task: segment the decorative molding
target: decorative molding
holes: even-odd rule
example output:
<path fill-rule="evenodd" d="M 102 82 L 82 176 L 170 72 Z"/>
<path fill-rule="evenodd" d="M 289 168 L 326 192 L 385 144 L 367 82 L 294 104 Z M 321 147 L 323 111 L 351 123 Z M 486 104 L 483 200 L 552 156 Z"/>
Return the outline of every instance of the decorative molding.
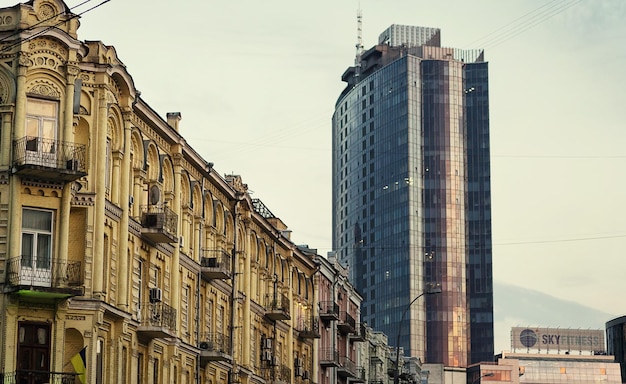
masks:
<path fill-rule="evenodd" d="M 64 182 L 47 181 L 43 181 L 26 178 L 22 178 L 20 183 L 24 186 L 55 189 L 62 190 L 64 186 Z"/>
<path fill-rule="evenodd" d="M 122 209 L 114 204 L 108 200 L 106 200 L 105 207 L 105 215 L 110 218 L 116 221 L 118 223 L 123 213 Z"/>
<path fill-rule="evenodd" d="M 31 84 L 29 88 L 27 86 L 27 94 L 33 94 L 48 97 L 61 98 L 61 92 L 55 85 L 50 82 L 44 80 L 40 80 Z"/>

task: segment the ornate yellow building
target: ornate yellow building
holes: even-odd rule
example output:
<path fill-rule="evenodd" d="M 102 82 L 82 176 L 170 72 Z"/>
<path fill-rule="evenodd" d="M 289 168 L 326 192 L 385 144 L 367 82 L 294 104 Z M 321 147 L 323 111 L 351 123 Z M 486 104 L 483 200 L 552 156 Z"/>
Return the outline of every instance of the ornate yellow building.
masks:
<path fill-rule="evenodd" d="M 252 199 L 239 176 L 221 176 L 185 140 L 179 131 L 180 113 L 169 113 L 164 120 L 144 102 L 114 48 L 97 41 L 79 41 L 77 33 L 79 20 L 61 0 L 34 0 L 0 10 L 0 286 L 0 374 L 4 383 L 28 384 L 81 382 L 92 383 L 287 383 L 308 382 L 318 375 L 317 340 L 320 335 L 315 283 L 317 268 L 315 257 L 292 244 L 286 226 L 257 199 Z M 86 374 L 77 376 L 71 359 L 84 349 Z"/>

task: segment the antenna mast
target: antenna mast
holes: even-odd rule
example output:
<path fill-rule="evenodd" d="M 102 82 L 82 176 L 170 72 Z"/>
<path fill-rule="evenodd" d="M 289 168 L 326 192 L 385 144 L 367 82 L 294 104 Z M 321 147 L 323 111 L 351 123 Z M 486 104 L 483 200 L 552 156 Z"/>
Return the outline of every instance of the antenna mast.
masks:
<path fill-rule="evenodd" d="M 357 34 L 356 53 L 355 60 L 356 76 L 360 76 L 361 60 L 361 56 L 363 52 L 362 35 L 362 13 L 359 2 L 359 7 L 357 11 Z"/>

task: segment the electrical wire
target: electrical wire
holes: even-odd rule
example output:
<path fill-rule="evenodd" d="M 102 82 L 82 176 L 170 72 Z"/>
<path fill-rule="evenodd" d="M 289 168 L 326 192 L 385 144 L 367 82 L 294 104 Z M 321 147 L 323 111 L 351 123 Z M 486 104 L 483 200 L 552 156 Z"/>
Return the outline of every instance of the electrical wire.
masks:
<path fill-rule="evenodd" d="M 100 3 L 84 11 L 77 14 L 72 14 L 69 19 L 63 20 L 45 28 L 38 32 L 30 36 L 20 39 L 16 42 L 7 46 L 2 48 L 0 52 L 4 52 L 8 51 L 17 46 L 19 46 L 25 42 L 29 41 L 47 32 L 68 21 L 79 17 L 86 13 L 91 11 L 103 5 L 112 0 L 105 0 Z M 32 29 L 33 28 L 28 28 L 15 33 L 20 34 L 24 32 Z M 82 3 L 74 7 L 75 8 L 93 0 L 87 0 Z M 56 17 L 62 13 L 56 15 L 51 17 L 52 18 Z M 34 25 L 40 24 L 40 22 Z"/>

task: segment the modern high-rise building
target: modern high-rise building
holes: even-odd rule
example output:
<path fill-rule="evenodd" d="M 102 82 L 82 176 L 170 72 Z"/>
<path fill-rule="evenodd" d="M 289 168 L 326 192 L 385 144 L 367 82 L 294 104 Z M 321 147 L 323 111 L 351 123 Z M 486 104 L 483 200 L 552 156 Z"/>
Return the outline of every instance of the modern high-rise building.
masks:
<path fill-rule="evenodd" d="M 488 67 L 481 50 L 463 50 L 441 47 L 439 29 L 393 25 L 381 34 L 378 45 L 364 52 L 357 52 L 356 65 L 347 69 L 341 77 L 348 84 L 337 100 L 333 117 L 333 246 L 341 263 L 349 267 L 351 280 L 363 298 L 361 319 L 374 329 L 388 334 L 391 345 L 396 345 L 398 339 L 406 354 L 422 358 L 427 363 L 440 363 L 448 367 L 464 367 L 475 362 L 493 360 L 493 310 Z M 424 294 L 433 287 L 442 288 L 439 294 Z M 410 305 L 420 294 L 424 295 Z"/>

